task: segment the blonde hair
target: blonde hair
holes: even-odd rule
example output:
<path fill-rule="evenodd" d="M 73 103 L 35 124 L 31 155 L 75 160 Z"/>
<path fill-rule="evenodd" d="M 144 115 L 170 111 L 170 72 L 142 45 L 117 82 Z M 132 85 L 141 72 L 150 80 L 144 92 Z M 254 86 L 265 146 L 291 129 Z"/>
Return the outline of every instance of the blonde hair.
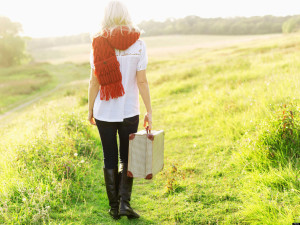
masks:
<path fill-rule="evenodd" d="M 112 33 L 112 31 L 118 27 L 121 27 L 121 33 L 124 26 L 129 30 L 130 33 L 134 28 L 136 31 L 140 31 L 140 30 L 137 26 L 133 25 L 129 12 L 125 4 L 120 1 L 116 0 L 111 0 L 106 6 L 104 12 L 104 14 L 101 25 L 101 31 L 97 34 L 99 35 L 103 35 L 104 31 L 109 31 L 107 32 Z"/>

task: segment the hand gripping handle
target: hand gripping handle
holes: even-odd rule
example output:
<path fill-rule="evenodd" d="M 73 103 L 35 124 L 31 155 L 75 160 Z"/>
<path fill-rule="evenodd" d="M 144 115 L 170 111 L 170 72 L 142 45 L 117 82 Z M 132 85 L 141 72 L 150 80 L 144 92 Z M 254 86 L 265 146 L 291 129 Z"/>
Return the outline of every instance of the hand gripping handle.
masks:
<path fill-rule="evenodd" d="M 147 134 L 150 134 L 151 133 L 151 129 L 150 131 L 149 126 L 147 126 L 145 127 Z"/>
<path fill-rule="evenodd" d="M 152 141 L 154 140 L 154 135 L 152 134 L 150 128 L 149 130 L 149 126 L 146 126 L 145 130 L 146 128 L 147 138 Z"/>

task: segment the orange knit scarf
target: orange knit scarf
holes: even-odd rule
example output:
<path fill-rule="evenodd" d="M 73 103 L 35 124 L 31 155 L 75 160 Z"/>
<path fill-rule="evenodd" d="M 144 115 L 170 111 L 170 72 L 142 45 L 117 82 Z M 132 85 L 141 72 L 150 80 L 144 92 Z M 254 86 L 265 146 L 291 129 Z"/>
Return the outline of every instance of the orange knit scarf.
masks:
<path fill-rule="evenodd" d="M 118 61 L 115 53 L 115 49 L 124 50 L 128 48 L 133 44 L 139 39 L 140 33 L 135 30 L 129 31 L 127 27 L 123 26 L 122 29 L 118 28 L 114 29 L 111 33 L 108 31 L 104 31 L 102 35 L 94 38 L 92 43 L 94 59 L 95 71 L 95 75 L 100 85 L 100 99 L 108 101 L 111 98 L 117 98 L 124 95 L 125 93 L 122 83 L 122 76 L 120 70 L 120 65 Z"/>

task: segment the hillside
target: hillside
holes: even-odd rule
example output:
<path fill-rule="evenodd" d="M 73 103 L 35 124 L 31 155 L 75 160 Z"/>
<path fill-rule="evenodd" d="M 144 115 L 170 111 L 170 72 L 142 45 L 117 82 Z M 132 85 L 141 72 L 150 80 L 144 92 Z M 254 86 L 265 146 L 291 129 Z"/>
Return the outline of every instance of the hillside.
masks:
<path fill-rule="evenodd" d="M 220 48 L 200 48 L 171 57 L 159 58 L 152 57 L 147 68 L 152 100 L 154 129 L 163 129 L 165 133 L 165 169 L 151 181 L 135 179 L 133 188 L 132 205 L 142 216 L 134 224 L 291 224 L 300 220 L 300 169 L 300 101 L 299 96 L 300 74 L 300 43 L 299 35 L 287 35 L 272 39 L 256 41 Z M 23 111 L 11 115 L 1 129 L 0 158 L 0 223 L 15 224 L 43 223 L 62 224 L 131 224 L 126 217 L 116 222 L 112 221 L 107 213 L 108 205 L 103 181 L 101 144 L 96 127 L 90 126 L 86 120 L 87 114 L 87 82 L 69 82 L 60 90 Z M 68 70 L 87 68 L 86 65 L 69 65 Z M 140 120 L 145 110 L 142 106 Z M 86 78 L 90 75 L 87 69 Z"/>
<path fill-rule="evenodd" d="M 55 90 L 65 85 L 71 81 L 87 79 L 86 74 L 89 68 L 89 63 L 75 65 L 70 63 L 58 65 L 53 65 L 43 62 L 45 63 L 36 63 L 5 68 L 0 68 L 0 93 L 1 97 L 0 102 L 0 120 L 4 113 L 5 113 L 31 101 L 37 100 L 42 96 L 50 94 Z"/>

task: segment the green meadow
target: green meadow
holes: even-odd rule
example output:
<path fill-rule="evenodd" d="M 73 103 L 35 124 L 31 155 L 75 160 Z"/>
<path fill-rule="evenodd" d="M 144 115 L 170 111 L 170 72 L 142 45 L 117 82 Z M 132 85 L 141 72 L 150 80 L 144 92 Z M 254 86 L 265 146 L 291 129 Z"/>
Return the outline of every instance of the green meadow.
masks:
<path fill-rule="evenodd" d="M 0 78 L 7 83 L 12 82 L 9 76 L 2 76 L 2 71 L 8 74 L 14 74 L 11 79 L 22 80 L 24 76 L 32 79 L 38 87 L 45 91 L 60 83 L 61 87 L 53 93 L 41 98 L 35 103 L 2 119 L 0 131 L 0 224 L 267 224 L 285 224 L 300 223 L 300 100 L 299 96 L 300 74 L 300 34 L 294 34 L 209 48 L 199 47 L 176 55 L 161 57 L 150 56 L 147 71 L 147 75 L 151 94 L 153 113 L 153 130 L 165 130 L 165 168 L 151 180 L 135 179 L 133 189 L 131 205 L 142 217 L 136 221 L 125 218 L 114 222 L 107 212 L 109 208 L 103 178 L 103 157 L 99 135 L 96 127 L 89 124 L 87 120 L 87 90 L 90 70 L 88 63 L 78 64 L 67 63 L 55 65 L 44 63 L 2 70 Z M 23 98 L 40 93 L 36 87 Z M 142 121 L 145 109 L 140 98 L 141 106 L 140 121 Z M 2 98 L 0 101 L 5 110 L 9 102 Z M 22 98 L 15 94 L 16 103 Z M 15 93 L 13 84 L 10 90 Z M 143 129 L 141 122 L 138 130 Z M 7 98 L 13 96 L 7 92 Z"/>

